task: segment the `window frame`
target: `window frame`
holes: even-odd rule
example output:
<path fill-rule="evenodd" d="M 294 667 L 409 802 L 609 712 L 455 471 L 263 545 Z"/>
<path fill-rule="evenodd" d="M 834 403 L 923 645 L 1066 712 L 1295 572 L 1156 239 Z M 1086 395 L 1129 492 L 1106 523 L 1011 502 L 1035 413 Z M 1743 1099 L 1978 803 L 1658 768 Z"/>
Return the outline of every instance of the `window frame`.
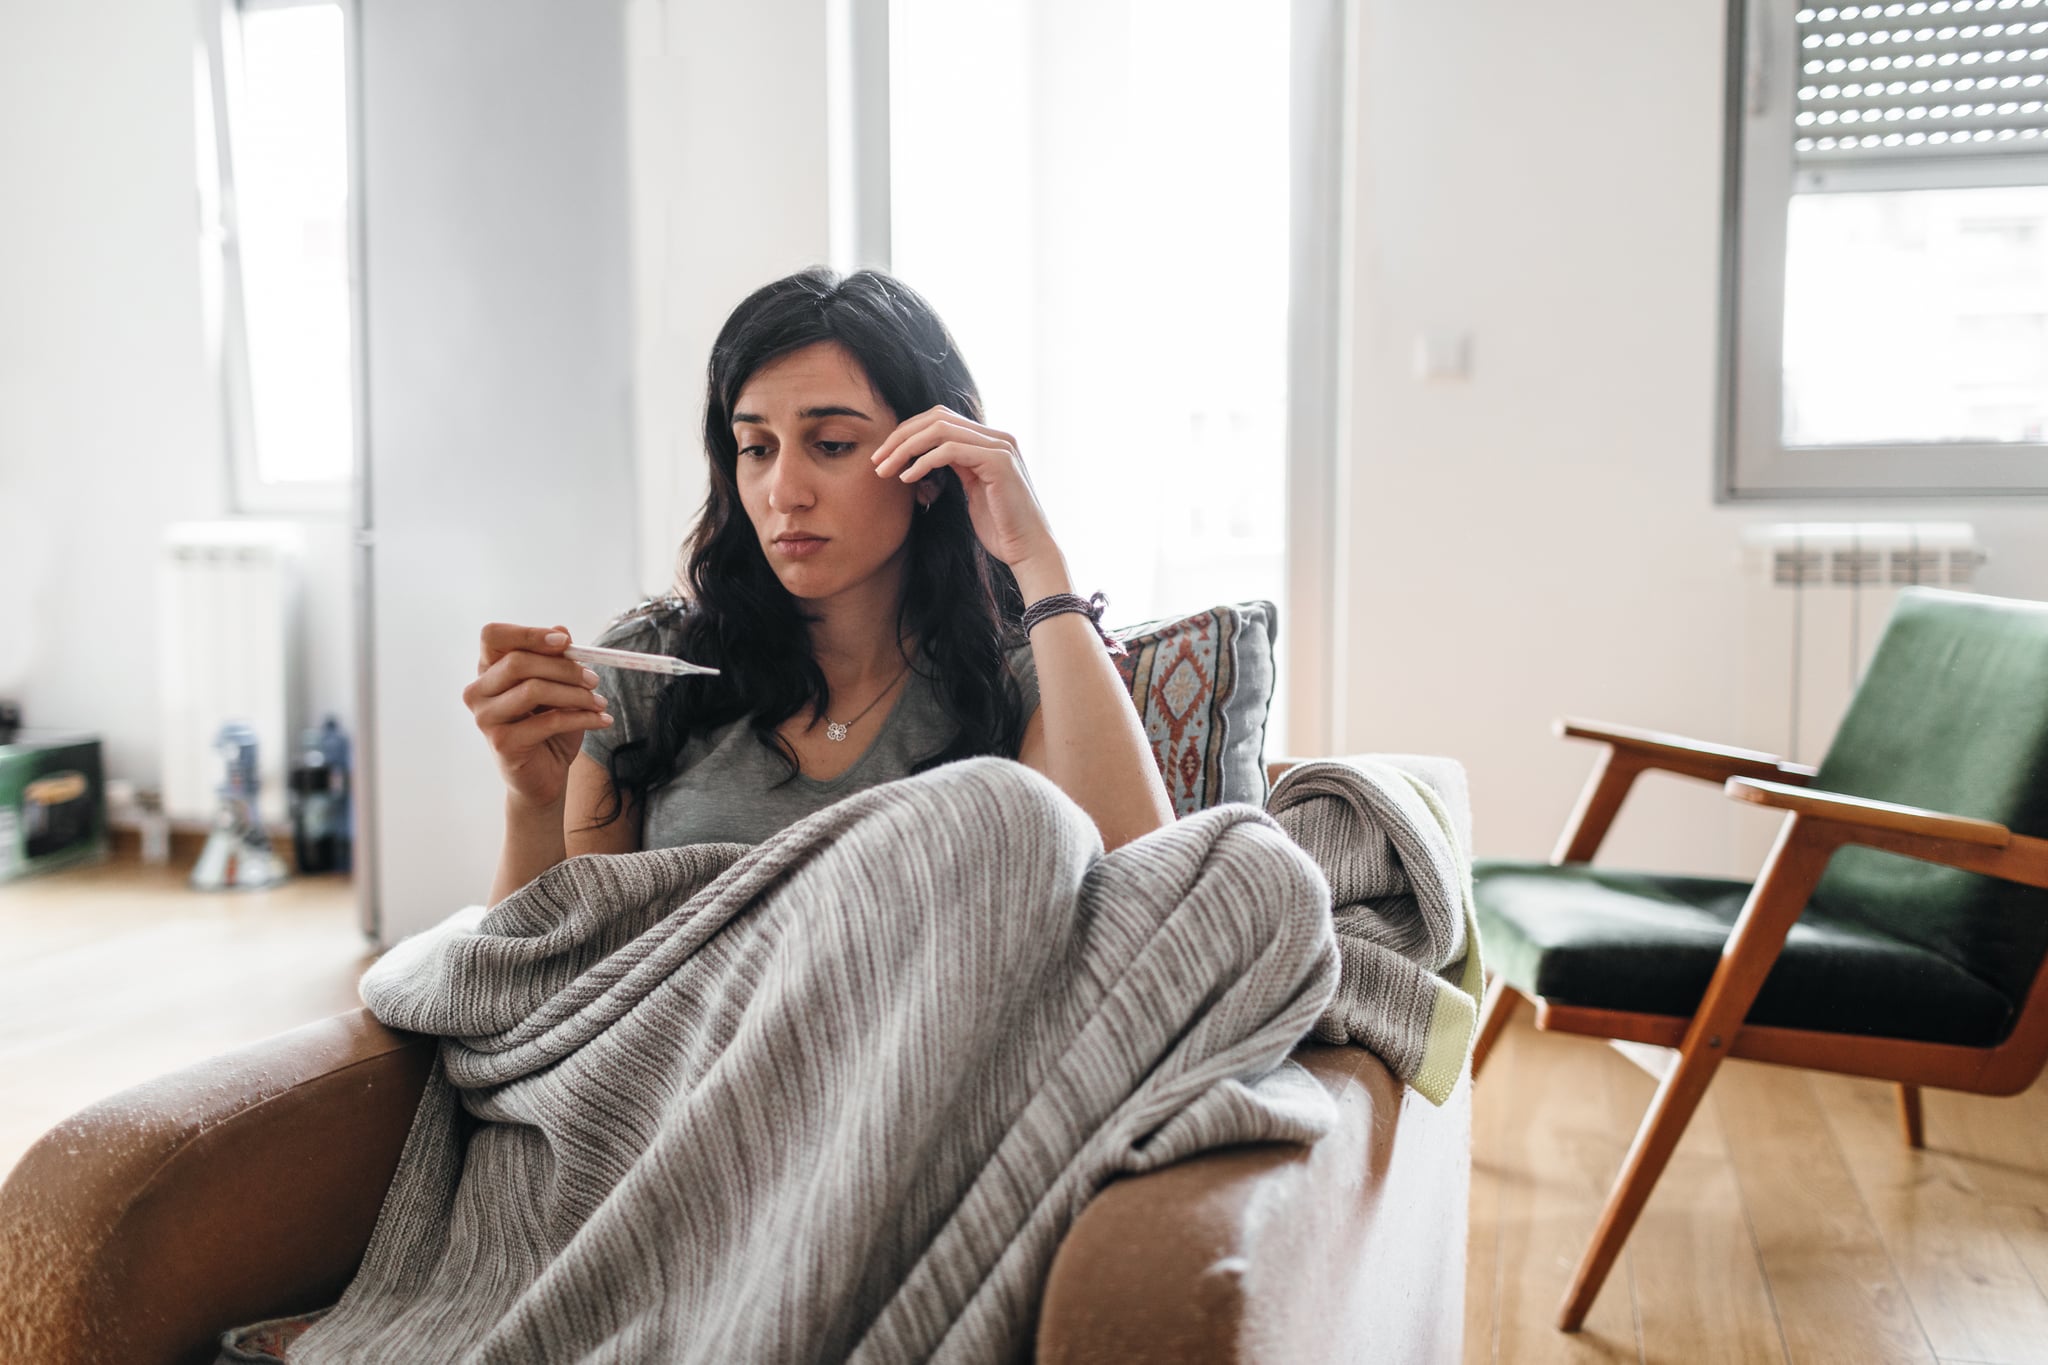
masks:
<path fill-rule="evenodd" d="M 1793 150 L 1796 94 L 1801 74 L 1796 15 L 1809 0 L 1730 0 L 1727 49 L 1720 400 L 1715 486 L 1716 502 L 1810 499 L 2040 497 L 2048 494 L 2048 443 L 1899 443 L 1785 447 L 1782 440 L 1783 329 L 1788 208 L 1795 188 Z M 1810 193 L 1938 186 L 1945 177 L 1940 166 L 1913 171 L 1890 167 L 1801 172 Z M 2047 183 L 2037 172 L 2016 183 Z"/>
<path fill-rule="evenodd" d="M 1285 588 L 1293 629 L 1283 633 L 1275 702 L 1284 708 L 1287 744 L 1297 755 L 1346 751 L 1342 677 L 1350 643 L 1346 590 L 1350 570 L 1339 510 L 1348 500 L 1344 452 L 1349 448 L 1350 421 L 1344 376 L 1351 371 L 1345 337 L 1354 281 L 1347 265 L 1354 151 L 1347 133 L 1356 121 L 1354 67 L 1357 8 L 1350 0 L 1292 0 L 1290 234 L 1286 461 Z"/>
<path fill-rule="evenodd" d="M 202 238 L 217 254 L 217 330 L 210 338 L 212 363 L 219 389 L 229 511 L 236 515 L 357 514 L 364 491 L 367 409 L 365 398 L 362 138 L 358 0 L 203 0 L 201 34 L 212 101 L 213 163 L 216 169 L 218 218 L 202 225 Z M 334 6 L 342 16 L 348 205 L 345 214 L 349 341 L 349 399 L 352 441 L 349 473 L 331 480 L 270 480 L 261 475 L 253 410 L 253 390 L 235 192 L 234 128 L 236 96 L 230 62 L 239 61 L 239 20 L 243 14 L 320 6 Z"/>

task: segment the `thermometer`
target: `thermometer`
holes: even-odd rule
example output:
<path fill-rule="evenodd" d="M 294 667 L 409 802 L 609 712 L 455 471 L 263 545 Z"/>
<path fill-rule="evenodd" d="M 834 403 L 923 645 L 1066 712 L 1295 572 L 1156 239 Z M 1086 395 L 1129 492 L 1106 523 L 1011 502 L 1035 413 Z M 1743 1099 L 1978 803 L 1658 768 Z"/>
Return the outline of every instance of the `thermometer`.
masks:
<path fill-rule="evenodd" d="M 670 675 L 716 675 L 720 670 L 665 655 L 650 654 L 596 646 L 571 645 L 563 650 L 564 656 L 587 665 Z"/>

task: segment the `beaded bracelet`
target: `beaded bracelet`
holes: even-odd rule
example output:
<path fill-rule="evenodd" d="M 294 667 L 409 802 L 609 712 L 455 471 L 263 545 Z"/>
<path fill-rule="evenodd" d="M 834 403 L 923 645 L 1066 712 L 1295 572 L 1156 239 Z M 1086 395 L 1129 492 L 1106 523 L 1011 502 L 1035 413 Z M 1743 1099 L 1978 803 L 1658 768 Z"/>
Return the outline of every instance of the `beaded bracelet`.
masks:
<path fill-rule="evenodd" d="M 1127 653 L 1122 643 L 1100 623 L 1107 603 L 1104 593 L 1098 592 L 1085 599 L 1073 593 L 1057 593 L 1046 596 L 1029 605 L 1024 612 L 1022 622 L 1024 633 L 1028 636 L 1038 623 L 1055 616 L 1070 613 L 1082 614 L 1090 620 L 1110 655 L 1121 656 Z"/>

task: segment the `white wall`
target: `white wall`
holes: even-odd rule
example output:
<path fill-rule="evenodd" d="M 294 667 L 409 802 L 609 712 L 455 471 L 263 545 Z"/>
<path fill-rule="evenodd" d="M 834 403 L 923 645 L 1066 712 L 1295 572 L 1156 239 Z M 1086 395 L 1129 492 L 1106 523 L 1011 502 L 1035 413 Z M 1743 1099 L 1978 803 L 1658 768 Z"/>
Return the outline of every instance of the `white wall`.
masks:
<path fill-rule="evenodd" d="M 772 278 L 828 260 L 830 246 L 825 7 L 819 0 L 618 0 L 568 7 L 551 0 L 437 0 L 431 5 L 364 0 L 372 483 L 376 536 L 379 901 L 384 939 L 394 939 L 486 894 L 503 828 L 496 767 L 456 698 L 485 620 L 562 621 L 582 638 L 640 594 L 667 591 L 705 489 L 701 433 L 704 373 L 715 333 L 735 303 Z"/>
<path fill-rule="evenodd" d="M 635 319 L 636 445 L 640 479 L 638 575 L 642 591 L 659 594 L 676 586 L 680 548 L 707 491 L 701 430 L 706 366 L 716 333 L 733 306 L 758 287 L 801 268 L 829 263 L 831 242 L 827 126 L 827 33 L 825 0 L 626 0 Z"/>
<path fill-rule="evenodd" d="M 370 779 L 377 844 L 372 886 L 380 935 L 388 943 L 487 897 L 502 843 L 504 790 L 494 759 L 460 696 L 475 675 L 481 627 L 492 621 L 566 625 L 581 640 L 632 600 L 636 537 L 624 13 L 613 5 L 567 6 L 548 0 L 363 0 L 363 80 L 375 755 Z"/>
<path fill-rule="evenodd" d="M 158 0 L 95 0 L 91 3 L 9 5 L 0 16 L 0 183 L 9 187 L 0 221 L 0 696 L 20 700 L 30 725 L 99 732 L 108 773 L 148 785 L 159 780 L 154 578 L 161 530 L 168 521 L 226 516 L 228 500 L 217 391 L 208 374 L 202 332 L 195 184 L 193 69 L 195 6 Z M 345 530 L 338 517 L 307 519 L 310 718 L 332 710 L 351 726 Z"/>
<path fill-rule="evenodd" d="M 1970 519 L 1994 558 L 1980 580 L 1986 592 L 2048 598 L 2048 507 L 2042 501 L 1714 505 L 1712 497 L 1719 255 L 1724 4 L 1719 0 L 1561 0 L 1541 7 L 1491 0 L 1453 6 L 1359 0 L 1353 322 L 1346 506 L 1350 561 L 1340 749 L 1451 753 L 1468 763 L 1482 855 L 1545 856 L 1586 773 L 1593 749 L 1549 737 L 1550 718 L 1567 712 L 1744 744 L 1740 662 L 1745 591 L 1734 562 L 1739 529 L 1748 522 L 1813 519 Z M 1739 813 L 1706 786 L 1654 777 L 1623 812 L 1603 861 L 1747 875 Z M 1475 370 L 1469 382 L 1422 384 L 1412 376 L 1412 346 L 1423 329 L 1471 332 Z"/>

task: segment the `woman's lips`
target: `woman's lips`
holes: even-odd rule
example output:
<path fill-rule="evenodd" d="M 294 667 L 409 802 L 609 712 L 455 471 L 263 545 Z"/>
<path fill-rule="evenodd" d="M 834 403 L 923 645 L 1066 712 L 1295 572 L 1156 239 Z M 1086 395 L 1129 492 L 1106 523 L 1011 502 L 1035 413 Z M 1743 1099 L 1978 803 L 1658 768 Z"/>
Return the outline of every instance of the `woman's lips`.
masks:
<path fill-rule="evenodd" d="M 826 538 L 805 536 L 780 538 L 773 542 L 773 548 L 783 556 L 794 559 L 806 558 L 822 550 L 827 542 Z"/>

